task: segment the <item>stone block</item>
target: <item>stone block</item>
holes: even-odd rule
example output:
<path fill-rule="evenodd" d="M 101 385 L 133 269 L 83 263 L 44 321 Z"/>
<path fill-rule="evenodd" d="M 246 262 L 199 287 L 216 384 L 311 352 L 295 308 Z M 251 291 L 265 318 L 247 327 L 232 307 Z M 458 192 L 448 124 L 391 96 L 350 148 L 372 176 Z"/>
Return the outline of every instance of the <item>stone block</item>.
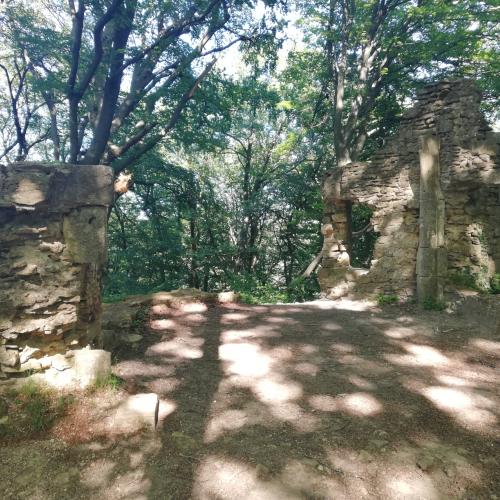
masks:
<path fill-rule="evenodd" d="M 74 359 L 73 364 L 75 372 L 75 377 L 78 385 L 82 388 L 88 387 L 94 384 L 99 380 L 105 380 L 111 375 L 111 353 L 103 350 L 97 349 L 93 350 L 89 349 L 74 350 Z"/>
<path fill-rule="evenodd" d="M 74 262 L 83 264 L 88 263 L 103 265 L 106 259 L 106 247 L 107 209 L 102 207 L 83 207 L 73 211 L 63 218 L 63 232 L 66 245 L 71 258 Z"/>
<path fill-rule="evenodd" d="M 222 292 L 218 293 L 218 302 L 221 303 L 238 303 L 240 300 L 240 295 L 238 292 L 228 291 L 226 292 Z"/>

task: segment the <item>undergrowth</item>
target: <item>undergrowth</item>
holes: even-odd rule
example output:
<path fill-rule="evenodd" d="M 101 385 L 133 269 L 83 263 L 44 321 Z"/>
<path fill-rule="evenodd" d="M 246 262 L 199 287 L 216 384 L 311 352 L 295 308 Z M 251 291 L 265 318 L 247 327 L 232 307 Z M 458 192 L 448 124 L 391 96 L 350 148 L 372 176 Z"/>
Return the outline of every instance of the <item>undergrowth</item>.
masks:
<path fill-rule="evenodd" d="M 12 438 L 21 436 L 25 437 L 38 434 L 49 430 L 59 418 L 65 415 L 75 399 L 72 394 L 64 394 L 30 380 L 19 388 L 9 388 L 0 395 L 1 404 L 0 411 L 5 414 L 0 414 L 0 437 Z"/>
<path fill-rule="evenodd" d="M 437 301 L 430 297 L 426 297 L 428 298 L 425 298 L 422 305 L 425 310 L 439 311 L 443 311 L 446 307 L 446 303 L 441 301 Z"/>
<path fill-rule="evenodd" d="M 97 378 L 93 385 L 89 387 L 88 392 L 94 392 L 100 389 L 108 388 L 116 391 L 120 389 L 124 384 L 124 380 L 113 374 L 108 375 L 110 376 Z"/>
<path fill-rule="evenodd" d="M 395 295 L 387 294 L 379 294 L 377 297 L 377 302 L 379 306 L 387 305 L 396 304 L 399 302 L 399 297 Z"/>

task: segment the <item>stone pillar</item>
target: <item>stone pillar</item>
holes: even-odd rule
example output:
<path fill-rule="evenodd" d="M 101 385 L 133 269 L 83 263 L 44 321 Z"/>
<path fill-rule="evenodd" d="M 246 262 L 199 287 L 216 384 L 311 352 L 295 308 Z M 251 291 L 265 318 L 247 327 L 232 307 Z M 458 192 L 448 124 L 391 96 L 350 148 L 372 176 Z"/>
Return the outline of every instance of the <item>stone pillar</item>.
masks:
<path fill-rule="evenodd" d="M 418 299 L 421 304 L 426 300 L 431 300 L 436 303 L 442 301 L 444 285 L 447 268 L 447 258 L 445 244 L 445 205 L 440 183 L 439 142 L 438 138 L 430 134 L 426 134 L 421 137 L 419 154 L 420 160 L 420 203 L 419 226 L 419 243 L 416 268 L 417 280 L 417 293 Z"/>
<path fill-rule="evenodd" d="M 0 167 L 0 375 L 36 371 L 50 367 L 52 358 L 60 361 L 61 355 L 73 349 L 100 344 L 101 276 L 106 261 L 107 213 L 113 198 L 113 176 L 111 168 L 106 166 L 56 165 L 37 163 L 19 163 Z"/>
<path fill-rule="evenodd" d="M 348 278 L 350 266 L 350 257 L 348 252 L 347 243 L 349 236 L 350 203 L 342 200 L 337 200 L 334 207 L 334 211 L 325 215 L 322 226 L 323 244 L 323 255 L 321 263 L 321 268 L 318 273 L 318 280 L 322 290 L 326 290 L 326 295 L 330 298 L 337 298 L 348 293 L 350 286 L 350 281 Z"/>

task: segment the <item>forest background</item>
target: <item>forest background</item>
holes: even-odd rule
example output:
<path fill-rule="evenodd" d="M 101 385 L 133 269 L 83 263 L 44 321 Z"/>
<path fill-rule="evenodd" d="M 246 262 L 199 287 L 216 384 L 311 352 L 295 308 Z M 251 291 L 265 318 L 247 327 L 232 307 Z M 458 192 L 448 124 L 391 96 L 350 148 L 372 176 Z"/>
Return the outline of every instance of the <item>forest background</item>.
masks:
<path fill-rule="evenodd" d="M 484 95 L 483 108 L 492 124 L 498 124 L 500 3 L 496 0 L 309 0 L 176 0 L 5 0 L 0 7 L 0 162 L 37 161 L 111 165 L 117 177 L 133 180 L 130 191 L 116 198 L 109 217 L 109 260 L 104 293 L 109 301 L 127 295 L 188 286 L 210 291 L 236 290 L 249 302 L 303 301 L 316 297 L 319 289 L 314 275 L 302 275 L 321 247 L 321 178 L 327 169 L 368 158 L 396 129 L 402 115 L 422 85 L 446 78 L 470 78 L 476 80 Z M 366 230 L 355 242 L 355 265 L 368 266 L 375 233 Z M 354 214 L 355 231 L 366 227 L 371 212 L 362 206 Z"/>

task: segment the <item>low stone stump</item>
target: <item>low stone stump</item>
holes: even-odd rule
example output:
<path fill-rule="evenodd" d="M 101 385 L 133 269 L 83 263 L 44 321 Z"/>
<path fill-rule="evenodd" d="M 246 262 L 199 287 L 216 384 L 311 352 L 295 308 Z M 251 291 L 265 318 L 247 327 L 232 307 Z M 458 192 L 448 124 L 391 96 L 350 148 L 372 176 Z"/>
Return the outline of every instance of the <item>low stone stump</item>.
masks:
<path fill-rule="evenodd" d="M 84 389 L 92 386 L 100 382 L 104 382 L 109 379 L 111 372 L 111 353 L 100 349 L 86 349 L 88 348 L 68 352 L 66 356 L 59 354 L 49 357 L 44 357 L 39 360 L 43 371 L 32 376 L 35 380 L 56 388 L 67 388 Z"/>

